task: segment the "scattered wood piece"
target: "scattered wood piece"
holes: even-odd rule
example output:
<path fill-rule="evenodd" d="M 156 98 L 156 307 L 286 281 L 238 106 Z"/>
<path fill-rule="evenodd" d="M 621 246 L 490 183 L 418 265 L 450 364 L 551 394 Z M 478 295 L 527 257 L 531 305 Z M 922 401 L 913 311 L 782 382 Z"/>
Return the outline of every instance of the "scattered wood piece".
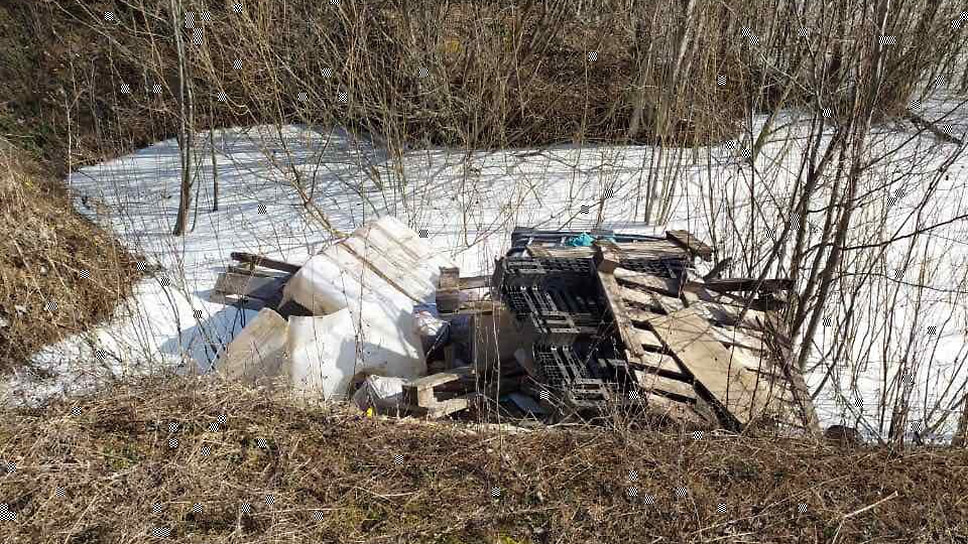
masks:
<path fill-rule="evenodd" d="M 666 233 L 668 239 L 686 249 L 692 254 L 701 258 L 705 261 L 711 261 L 713 252 L 712 248 L 687 231 L 681 230 L 671 230 Z"/>
<path fill-rule="evenodd" d="M 472 395 L 466 395 L 444 400 L 438 399 L 435 390 L 441 386 L 467 378 L 473 374 L 473 368 L 466 366 L 446 372 L 428 375 L 408 382 L 403 385 L 402 401 L 409 412 L 431 418 L 438 418 L 468 408 Z"/>
<path fill-rule="evenodd" d="M 301 267 L 298 265 L 272 259 L 261 256 L 243 252 L 232 252 L 230 255 L 232 259 L 239 262 L 248 263 L 266 268 L 292 273 L 297 272 Z"/>

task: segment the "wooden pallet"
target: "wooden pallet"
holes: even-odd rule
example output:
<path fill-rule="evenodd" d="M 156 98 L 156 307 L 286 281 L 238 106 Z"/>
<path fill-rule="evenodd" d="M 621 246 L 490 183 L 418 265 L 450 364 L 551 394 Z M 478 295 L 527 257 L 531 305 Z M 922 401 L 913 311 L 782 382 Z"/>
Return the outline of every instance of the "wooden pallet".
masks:
<path fill-rule="evenodd" d="M 300 314 L 305 313 L 296 308 L 290 308 L 283 313 L 281 306 L 283 290 L 285 285 L 299 267 L 292 264 L 265 258 L 257 255 L 233 252 L 230 256 L 240 264 L 230 265 L 225 272 L 220 274 L 209 297 L 210 301 L 240 306 L 247 309 L 258 310 L 269 308 L 279 311 L 285 315 Z"/>
<path fill-rule="evenodd" d="M 684 420 L 695 420 L 699 413 L 693 409 L 697 400 L 711 403 L 741 426 L 765 415 L 780 414 L 783 423 L 808 430 L 816 426 L 816 418 L 808 398 L 788 368 L 787 360 L 774 344 L 785 344 L 783 335 L 767 327 L 773 320 L 769 312 L 753 309 L 743 309 L 742 303 L 728 293 L 708 289 L 700 282 L 682 285 L 673 280 L 623 269 L 620 264 L 611 273 L 599 271 L 601 288 L 613 317 L 618 337 L 627 348 L 630 369 L 647 394 L 662 399 L 656 404 L 665 407 L 671 415 L 679 415 Z M 724 280 L 715 285 L 720 289 L 749 289 L 751 285 L 747 280 Z M 766 291 L 785 288 L 786 280 L 774 280 L 761 287 Z"/>

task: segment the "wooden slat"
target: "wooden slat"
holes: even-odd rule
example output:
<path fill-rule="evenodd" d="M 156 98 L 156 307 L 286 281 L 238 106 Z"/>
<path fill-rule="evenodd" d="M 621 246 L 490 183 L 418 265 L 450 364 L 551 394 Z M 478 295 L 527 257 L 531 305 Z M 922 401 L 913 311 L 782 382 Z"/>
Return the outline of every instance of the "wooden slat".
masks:
<path fill-rule="evenodd" d="M 697 313 L 695 309 L 690 308 L 665 316 L 657 317 L 650 322 L 655 332 L 677 359 L 714 398 L 741 424 L 745 425 L 762 409 L 763 401 L 755 395 L 755 380 L 744 369 L 742 365 L 733 360 L 733 355 L 715 338 L 709 334 L 710 324 Z"/>
<path fill-rule="evenodd" d="M 293 273 L 297 272 L 301 267 L 297 265 L 276 260 L 253 254 L 242 252 L 232 252 L 230 255 L 232 259 L 239 262 L 248 263 L 267 268 Z"/>
<path fill-rule="evenodd" d="M 634 303 L 646 308 L 656 311 L 661 309 L 661 307 L 652 293 L 645 292 L 619 286 L 619 293 L 624 301 Z"/>
<path fill-rule="evenodd" d="M 681 230 L 671 230 L 666 233 L 668 239 L 680 245 L 701 258 L 705 261 L 710 261 L 712 258 L 712 248 L 687 231 Z"/>
<path fill-rule="evenodd" d="M 555 258 L 592 258 L 595 250 L 591 247 L 577 247 L 555 246 L 543 247 L 540 255 L 531 254 L 537 256 Z M 532 246 L 528 246 L 530 252 Z"/>
<path fill-rule="evenodd" d="M 655 318 L 664 315 L 660 313 L 636 308 L 627 308 L 626 312 L 630 320 L 634 323 L 647 323 Z"/>
<path fill-rule="evenodd" d="M 708 289 L 721 292 L 738 291 L 752 291 L 756 287 L 756 291 L 764 293 L 788 290 L 793 289 L 793 281 L 789 279 L 764 279 L 757 288 L 757 278 L 727 278 L 725 279 L 713 279 L 705 281 L 705 285 Z"/>
<path fill-rule="evenodd" d="M 639 386 L 647 391 L 651 391 L 660 392 L 664 394 L 677 396 L 693 402 L 697 399 L 694 387 L 690 383 L 666 377 L 655 373 L 639 370 L 633 370 L 634 375 Z"/>
<path fill-rule="evenodd" d="M 657 240 L 653 241 L 629 242 L 615 244 L 624 257 L 639 259 L 680 259 L 688 257 L 688 251 L 674 243 L 663 240 Z"/>
<path fill-rule="evenodd" d="M 532 257 L 549 258 L 551 256 L 547 248 L 539 245 L 528 245 L 526 249 Z"/>
<path fill-rule="evenodd" d="M 708 319 L 723 325 L 744 327 L 750 329 L 761 329 L 766 321 L 766 313 L 757 310 L 747 309 L 744 314 L 741 307 L 711 302 L 698 301 L 689 306 Z M 742 320 L 739 319 L 742 313 Z"/>
<path fill-rule="evenodd" d="M 682 380 L 688 380 L 688 377 L 679 366 L 671 355 L 647 351 L 642 358 L 634 361 L 629 361 L 635 366 L 641 366 L 648 372 L 656 373 L 657 372 L 667 376 L 676 378 Z"/>
<path fill-rule="evenodd" d="M 651 290 L 664 295 L 679 297 L 680 287 L 676 279 L 669 278 L 664 278 L 651 274 L 634 271 L 619 267 L 615 269 L 614 274 L 620 283 L 624 283 Z"/>
<path fill-rule="evenodd" d="M 466 366 L 444 372 L 426 376 L 404 383 L 402 390 L 402 400 L 408 407 L 410 411 L 431 417 L 440 417 L 467 408 L 469 397 L 465 396 L 456 399 L 438 400 L 435 394 L 435 389 L 444 385 L 467 378 L 472 375 L 472 367 Z"/>
<path fill-rule="evenodd" d="M 637 345 L 655 349 L 664 349 L 663 345 L 657 335 L 650 331 L 645 329 L 635 328 L 633 332 L 633 337 Z"/>
<path fill-rule="evenodd" d="M 257 277 L 262 277 L 288 279 L 292 274 L 270 269 L 254 268 L 250 265 L 229 265 L 226 271 L 236 274 Z"/>
<path fill-rule="evenodd" d="M 621 296 L 620 288 L 613 274 L 597 271 L 599 287 L 608 304 L 609 311 L 612 317 L 621 340 L 633 356 L 639 357 L 644 351 L 635 334 L 635 328 L 630 320 L 626 306 Z"/>
<path fill-rule="evenodd" d="M 447 372 L 433 374 L 412 380 L 404 384 L 404 388 L 410 388 L 416 390 L 422 390 L 431 389 L 439 385 L 465 378 L 473 374 L 473 369 L 469 366 L 463 366 Z"/>
<path fill-rule="evenodd" d="M 768 347 L 756 332 L 748 329 L 739 329 L 735 327 L 714 327 L 711 328 L 711 333 L 719 340 L 732 346 L 739 346 L 754 351 L 769 353 Z"/>

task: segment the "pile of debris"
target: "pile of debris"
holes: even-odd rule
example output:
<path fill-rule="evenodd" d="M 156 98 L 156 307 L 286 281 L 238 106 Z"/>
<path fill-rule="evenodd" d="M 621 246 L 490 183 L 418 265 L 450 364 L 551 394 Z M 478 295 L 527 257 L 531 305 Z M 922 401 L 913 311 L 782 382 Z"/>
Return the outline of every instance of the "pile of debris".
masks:
<path fill-rule="evenodd" d="M 787 279 L 718 279 L 713 272 L 700 279 L 694 268 L 695 259 L 711 260 L 713 250 L 684 231 L 668 231 L 665 237 L 624 234 L 606 230 L 571 232 L 515 228 L 508 253 L 496 261 L 493 276 L 462 278 L 456 266 L 398 220 L 388 217 L 367 224 L 299 267 L 250 255 L 232 254 L 247 265 L 233 267 L 220 277 L 215 291 L 222 301 L 262 310 L 225 350 L 215 368 L 231 378 L 289 387 L 304 394 L 329 399 L 351 397 L 364 409 L 429 417 L 496 409 L 507 416 L 553 421 L 576 417 L 586 420 L 616 412 L 656 415 L 692 425 L 741 428 L 755 421 L 767 421 L 788 434 L 818 433 L 818 422 L 801 376 L 791 364 L 791 346 L 778 315 L 792 286 Z"/>

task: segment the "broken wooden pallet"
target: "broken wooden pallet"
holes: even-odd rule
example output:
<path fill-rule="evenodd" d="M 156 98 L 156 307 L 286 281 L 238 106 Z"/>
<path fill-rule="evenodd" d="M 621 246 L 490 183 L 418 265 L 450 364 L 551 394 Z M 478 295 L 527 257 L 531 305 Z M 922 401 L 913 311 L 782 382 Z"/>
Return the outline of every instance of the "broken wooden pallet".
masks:
<path fill-rule="evenodd" d="M 763 412 L 765 405 L 763 388 L 758 389 L 759 381 L 746 372 L 744 366 L 737 361 L 735 355 L 710 333 L 711 325 L 693 307 L 664 316 L 658 316 L 650 321 L 653 331 L 662 341 L 665 346 L 676 358 L 680 365 L 687 369 L 699 385 L 737 421 L 742 425 L 749 423 L 755 416 Z"/>
<path fill-rule="evenodd" d="M 247 309 L 259 310 L 269 308 L 279 311 L 284 317 L 291 315 L 309 315 L 307 311 L 291 301 L 282 307 L 283 288 L 292 276 L 292 271 L 298 270 L 299 266 L 247 253 L 233 252 L 231 258 L 241 264 L 228 265 L 226 272 L 220 274 L 209 297 L 210 301 L 224 304 L 237 305 Z"/>
<path fill-rule="evenodd" d="M 266 307 L 277 308 L 282 298 L 282 290 L 288 280 L 288 277 L 257 275 L 246 275 L 234 272 L 226 272 L 219 275 L 212 294 L 210 296 L 210 301 L 228 304 L 241 303 L 244 307 L 253 309 Z"/>

